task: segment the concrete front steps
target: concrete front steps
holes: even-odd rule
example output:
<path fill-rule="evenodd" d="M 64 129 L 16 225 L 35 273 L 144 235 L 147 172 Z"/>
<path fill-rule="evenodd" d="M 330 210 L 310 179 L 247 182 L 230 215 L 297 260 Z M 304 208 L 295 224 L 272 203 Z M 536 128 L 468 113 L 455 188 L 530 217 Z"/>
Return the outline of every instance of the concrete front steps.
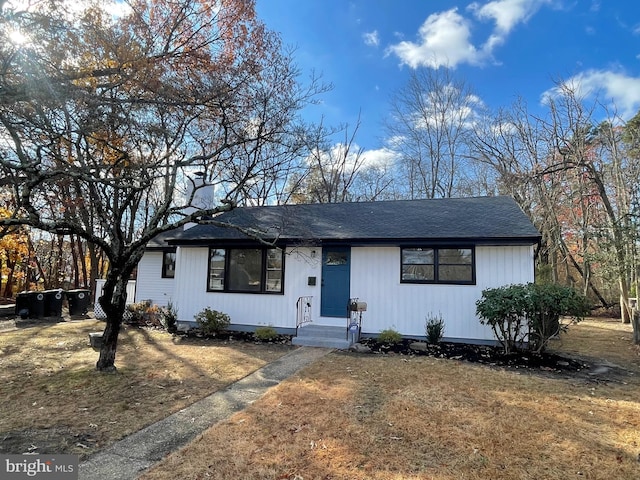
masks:
<path fill-rule="evenodd" d="M 333 348 L 340 349 L 347 349 L 352 345 L 351 341 L 347 339 L 347 327 L 326 326 L 313 324 L 306 324 L 298 328 L 296 336 L 292 338 L 292 345 Z"/>

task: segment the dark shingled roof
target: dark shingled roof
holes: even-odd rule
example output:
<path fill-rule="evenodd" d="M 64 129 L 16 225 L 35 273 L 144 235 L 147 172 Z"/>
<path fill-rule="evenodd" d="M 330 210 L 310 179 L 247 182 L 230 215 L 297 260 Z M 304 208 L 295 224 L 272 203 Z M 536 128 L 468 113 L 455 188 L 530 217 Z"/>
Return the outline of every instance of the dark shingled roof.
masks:
<path fill-rule="evenodd" d="M 352 244 L 406 244 L 414 241 L 449 242 L 453 241 L 489 244 L 533 244 L 539 241 L 541 235 L 512 198 L 503 196 L 487 197 L 342 203 L 289 205 L 257 207 L 240 207 L 215 217 L 216 222 L 250 229 L 262 238 L 288 244 L 294 243 L 335 242 Z M 202 224 L 175 234 L 170 243 L 176 245 L 203 245 L 250 241 L 252 237 L 237 229 L 211 224 Z"/>
<path fill-rule="evenodd" d="M 177 233 L 182 232 L 183 228 L 179 228 L 160 233 L 150 240 L 147 244 L 146 249 L 149 250 L 169 250 L 172 248 L 168 245 L 168 241 L 177 235 Z M 172 249 L 175 250 L 175 247 Z"/>

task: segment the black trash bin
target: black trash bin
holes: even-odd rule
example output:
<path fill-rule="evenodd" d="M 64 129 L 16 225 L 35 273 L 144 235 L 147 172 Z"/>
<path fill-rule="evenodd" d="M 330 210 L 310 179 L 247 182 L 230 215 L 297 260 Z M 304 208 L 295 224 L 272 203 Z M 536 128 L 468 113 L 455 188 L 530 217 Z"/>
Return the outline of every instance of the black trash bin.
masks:
<path fill-rule="evenodd" d="M 69 314 L 72 315 L 83 315 L 87 313 L 90 302 L 90 290 L 84 289 L 78 289 L 66 291 L 66 297 L 67 295 Z"/>
<path fill-rule="evenodd" d="M 61 317 L 62 313 L 63 298 L 64 298 L 62 289 L 55 289 L 53 290 L 47 290 L 43 292 L 44 296 L 44 317 Z"/>
<path fill-rule="evenodd" d="M 29 292 L 24 291 L 17 294 L 16 298 L 15 309 L 15 314 L 19 316 L 24 319 L 28 318 L 29 314 Z"/>
<path fill-rule="evenodd" d="M 28 294 L 28 302 L 29 318 L 35 319 L 39 319 L 45 316 L 45 297 L 44 292 L 40 291 L 29 291 Z"/>

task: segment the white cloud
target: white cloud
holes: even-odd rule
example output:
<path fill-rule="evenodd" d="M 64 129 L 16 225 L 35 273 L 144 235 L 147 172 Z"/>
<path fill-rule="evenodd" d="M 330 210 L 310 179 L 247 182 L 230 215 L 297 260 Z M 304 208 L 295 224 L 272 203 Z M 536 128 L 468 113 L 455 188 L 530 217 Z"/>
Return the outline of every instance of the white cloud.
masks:
<path fill-rule="evenodd" d="M 481 6 L 476 2 L 469 5 L 468 9 L 473 12 L 478 19 L 483 20 L 492 20 L 496 23 L 494 30 L 483 46 L 483 50 L 490 55 L 497 46 L 504 44 L 508 35 L 516 25 L 527 22 L 540 8 L 544 4 L 549 2 L 549 0 L 493 0 Z"/>
<path fill-rule="evenodd" d="M 572 77 L 563 83 L 575 91 L 577 95 L 593 99 L 597 98 L 606 105 L 610 103 L 616 108 L 623 119 L 628 119 L 635 115 L 640 107 L 640 77 L 632 77 L 620 72 L 600 70 L 588 70 Z M 557 86 L 543 93 L 541 100 L 544 104 L 548 99 L 560 95 L 560 90 Z"/>
<path fill-rule="evenodd" d="M 373 32 L 367 32 L 362 35 L 364 42 L 367 46 L 372 46 L 377 47 L 380 43 L 378 31 L 374 30 Z"/>
<path fill-rule="evenodd" d="M 470 42 L 470 22 L 459 14 L 456 8 L 447 11 L 430 15 L 421 26 L 418 33 L 418 43 L 407 41 L 403 41 L 388 48 L 387 53 L 392 53 L 400 57 L 401 63 L 413 68 L 424 66 L 435 68 L 442 66 L 455 66 L 460 63 L 479 63 L 479 53 Z"/>
<path fill-rule="evenodd" d="M 383 168 L 391 166 L 399 156 L 393 149 L 385 147 L 374 150 L 362 150 L 362 154 L 358 155 L 362 148 L 356 144 L 352 144 L 348 153 L 346 151 L 347 146 L 342 143 L 336 143 L 328 150 L 317 151 L 313 155 L 306 158 L 306 162 L 311 165 L 319 161 L 324 167 L 333 168 L 338 168 L 343 165 L 349 170 L 355 168 L 357 163 L 359 169 L 378 168 Z"/>
<path fill-rule="evenodd" d="M 365 150 L 362 155 L 364 168 L 388 168 L 392 166 L 400 156 L 399 153 L 389 148 L 383 147 L 383 148 L 372 150 Z"/>
<path fill-rule="evenodd" d="M 506 35 L 518 24 L 528 21 L 539 9 L 542 5 L 549 2 L 549 0 L 492 0 L 481 7 L 477 2 L 471 4 L 468 8 L 473 11 L 476 17 L 482 20 L 490 19 L 495 21 L 496 25 L 496 34 Z"/>
<path fill-rule="evenodd" d="M 472 19 L 461 15 L 456 8 L 430 15 L 419 29 L 417 42 L 402 41 L 387 48 L 387 54 L 392 53 L 399 57 L 401 63 L 413 68 L 424 66 L 435 68 L 442 66 L 454 67 L 459 64 L 464 63 L 475 65 L 481 64 L 492 55 L 495 48 L 503 44 L 511 31 L 519 24 L 526 22 L 545 4 L 551 4 L 553 0 L 492 0 L 482 5 L 476 1 L 467 7 L 478 21 L 493 21 L 495 25 L 486 41 L 477 47 L 471 42 L 471 35 L 474 25 Z"/>

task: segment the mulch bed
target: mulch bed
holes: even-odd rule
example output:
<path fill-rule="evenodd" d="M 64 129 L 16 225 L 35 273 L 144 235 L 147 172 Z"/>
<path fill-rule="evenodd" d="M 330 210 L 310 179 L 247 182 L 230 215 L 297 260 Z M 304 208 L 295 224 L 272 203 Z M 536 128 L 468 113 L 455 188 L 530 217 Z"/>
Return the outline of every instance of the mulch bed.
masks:
<path fill-rule="evenodd" d="M 512 369 L 523 369 L 553 372 L 570 372 L 577 373 L 589 370 L 594 366 L 586 361 L 562 356 L 545 352 L 538 354 L 527 352 L 521 352 L 505 355 L 502 348 L 493 346 L 443 342 L 435 344 L 428 344 L 417 340 L 405 339 L 395 344 L 382 343 L 373 338 L 364 338 L 360 343 L 370 348 L 373 354 L 390 355 L 426 356 L 464 361 L 498 367 L 506 367 Z"/>

